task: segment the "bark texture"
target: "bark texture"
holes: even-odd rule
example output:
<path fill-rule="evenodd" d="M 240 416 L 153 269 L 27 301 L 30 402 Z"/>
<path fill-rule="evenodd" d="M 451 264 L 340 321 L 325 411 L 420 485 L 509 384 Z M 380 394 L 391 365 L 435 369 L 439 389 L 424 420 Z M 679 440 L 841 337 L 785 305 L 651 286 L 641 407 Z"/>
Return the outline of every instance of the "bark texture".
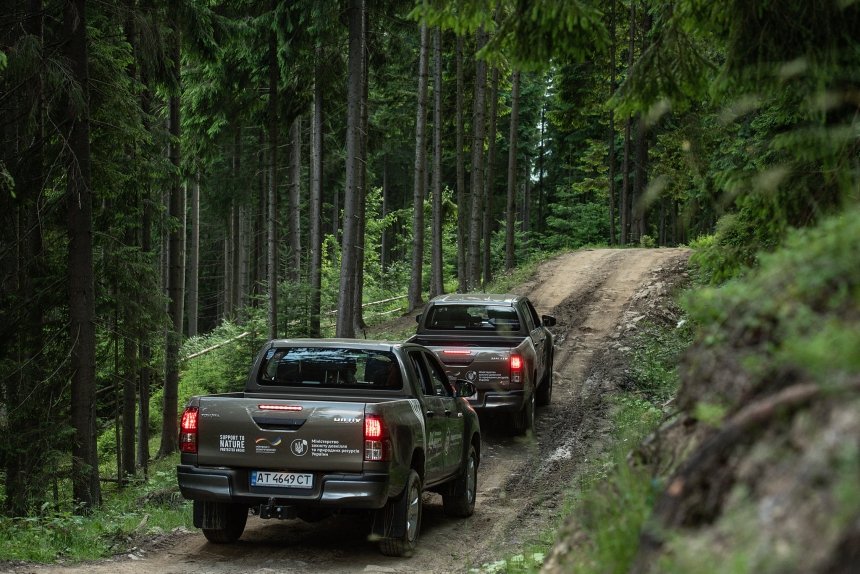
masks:
<path fill-rule="evenodd" d="M 408 308 L 409 312 L 423 303 L 422 290 L 423 277 L 422 273 L 424 244 L 424 208 L 426 157 L 426 131 L 428 76 L 428 29 L 426 24 L 422 24 L 420 31 L 420 43 L 415 140 L 414 182 L 413 189 L 413 221 L 412 234 L 413 240 L 412 263 L 412 273 L 409 289 Z"/>

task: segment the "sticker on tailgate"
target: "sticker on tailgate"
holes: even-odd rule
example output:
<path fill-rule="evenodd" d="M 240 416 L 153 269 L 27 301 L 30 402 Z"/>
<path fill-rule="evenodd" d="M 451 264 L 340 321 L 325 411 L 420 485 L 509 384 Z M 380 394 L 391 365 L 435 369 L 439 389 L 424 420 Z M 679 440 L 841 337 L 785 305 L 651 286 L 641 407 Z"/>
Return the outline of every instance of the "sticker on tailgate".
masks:
<path fill-rule="evenodd" d="M 219 451 L 229 453 L 245 453 L 245 435 L 229 434 L 221 434 L 219 437 Z"/>
<path fill-rule="evenodd" d="M 338 440 L 326 439 L 311 439 L 311 455 L 314 457 L 326 457 L 334 455 L 353 455 L 360 454 L 360 449 L 352 447 Z"/>
<path fill-rule="evenodd" d="M 257 454 L 273 454 L 277 452 L 277 448 L 282 442 L 282 437 L 278 436 L 273 438 L 263 437 L 257 438 L 255 441 L 255 450 Z"/>

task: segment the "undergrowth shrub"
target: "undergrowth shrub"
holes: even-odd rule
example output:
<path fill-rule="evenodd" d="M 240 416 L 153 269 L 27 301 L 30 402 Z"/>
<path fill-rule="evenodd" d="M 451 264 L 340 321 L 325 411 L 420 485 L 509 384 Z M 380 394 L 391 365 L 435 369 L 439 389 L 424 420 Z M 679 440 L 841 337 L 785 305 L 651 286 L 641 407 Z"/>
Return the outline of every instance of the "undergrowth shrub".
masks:
<path fill-rule="evenodd" d="M 678 388 L 678 378 L 677 365 L 683 352 L 689 347 L 693 337 L 692 325 L 686 320 L 682 320 L 675 326 L 661 325 L 645 320 L 640 322 L 634 345 L 634 359 L 631 366 L 631 371 L 636 391 L 645 399 L 655 406 L 663 404 L 674 396 Z"/>
<path fill-rule="evenodd" d="M 87 516 L 74 512 L 72 508 L 54 509 L 46 505 L 41 515 L 24 518 L 0 517 L 0 560 L 24 561 L 41 563 L 52 562 L 62 559 L 73 561 L 92 560 L 113 554 L 126 552 L 144 538 L 150 539 L 178 528 L 190 528 L 192 521 L 187 502 L 183 501 L 168 505 L 143 503 L 152 499 L 153 493 L 176 491 L 175 467 L 177 460 L 176 456 L 153 461 L 148 482 L 120 489 L 113 485 L 106 485 L 103 489 L 104 504 Z"/>
<path fill-rule="evenodd" d="M 705 401 L 716 404 L 734 405 L 755 389 L 797 377 L 796 373 L 806 373 L 824 384 L 860 372 L 860 330 L 858 326 L 860 307 L 860 267 L 857 263 L 860 244 L 860 209 L 855 209 L 825 220 L 819 226 L 790 232 L 782 249 L 770 254 L 762 254 L 760 267 L 743 279 L 736 279 L 719 288 L 704 288 L 690 295 L 686 302 L 691 318 L 701 327 L 695 352 L 685 361 L 685 388 L 681 391 L 689 404 Z"/>

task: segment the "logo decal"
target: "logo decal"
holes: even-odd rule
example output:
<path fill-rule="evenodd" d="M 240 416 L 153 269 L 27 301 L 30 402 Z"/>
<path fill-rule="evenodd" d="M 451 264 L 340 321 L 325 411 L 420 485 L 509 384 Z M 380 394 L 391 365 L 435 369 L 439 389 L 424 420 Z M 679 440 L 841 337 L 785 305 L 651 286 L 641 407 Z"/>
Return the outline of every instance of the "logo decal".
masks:
<path fill-rule="evenodd" d="M 291 444 L 291 451 L 297 456 L 301 456 L 305 455 L 308 451 L 308 444 L 307 440 L 303 439 L 294 439 Z"/>
<path fill-rule="evenodd" d="M 255 444 L 259 445 L 263 444 L 275 447 L 280 445 L 282 441 L 282 437 L 278 437 L 273 441 L 263 437 L 264 438 L 259 438 L 255 440 Z"/>
<path fill-rule="evenodd" d="M 225 434 L 221 434 L 219 437 L 219 452 L 226 452 L 241 453 L 245 452 L 245 435 Z"/>
<path fill-rule="evenodd" d="M 474 382 L 477 377 L 477 373 L 473 370 L 471 370 L 466 373 L 466 377 L 470 382 Z"/>
<path fill-rule="evenodd" d="M 273 440 L 263 437 L 255 439 L 255 451 L 259 454 L 274 454 L 276 451 L 276 447 L 282 443 L 282 438 L 278 437 Z"/>

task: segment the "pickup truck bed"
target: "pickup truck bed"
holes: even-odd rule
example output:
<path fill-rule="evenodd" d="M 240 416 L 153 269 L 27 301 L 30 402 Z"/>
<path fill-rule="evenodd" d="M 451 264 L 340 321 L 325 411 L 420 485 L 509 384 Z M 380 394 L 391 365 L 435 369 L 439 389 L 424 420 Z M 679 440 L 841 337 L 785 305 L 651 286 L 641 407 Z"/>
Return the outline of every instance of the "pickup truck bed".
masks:
<path fill-rule="evenodd" d="M 414 549 L 420 525 L 422 489 L 441 492 L 447 513 L 465 517 L 473 512 L 480 450 L 480 431 L 476 415 L 462 396 L 475 393 L 474 385 L 464 381 L 450 384 L 434 355 L 422 346 L 349 340 L 281 340 L 268 343 L 255 362 L 243 392 L 192 397 L 183 413 L 180 436 L 181 458 L 177 473 L 181 494 L 194 502 L 194 522 L 211 542 L 226 543 L 241 537 L 249 509 L 263 518 L 299 518 L 313 520 L 332 512 L 369 511 L 374 515 L 373 532 L 385 554 L 407 555 Z"/>

